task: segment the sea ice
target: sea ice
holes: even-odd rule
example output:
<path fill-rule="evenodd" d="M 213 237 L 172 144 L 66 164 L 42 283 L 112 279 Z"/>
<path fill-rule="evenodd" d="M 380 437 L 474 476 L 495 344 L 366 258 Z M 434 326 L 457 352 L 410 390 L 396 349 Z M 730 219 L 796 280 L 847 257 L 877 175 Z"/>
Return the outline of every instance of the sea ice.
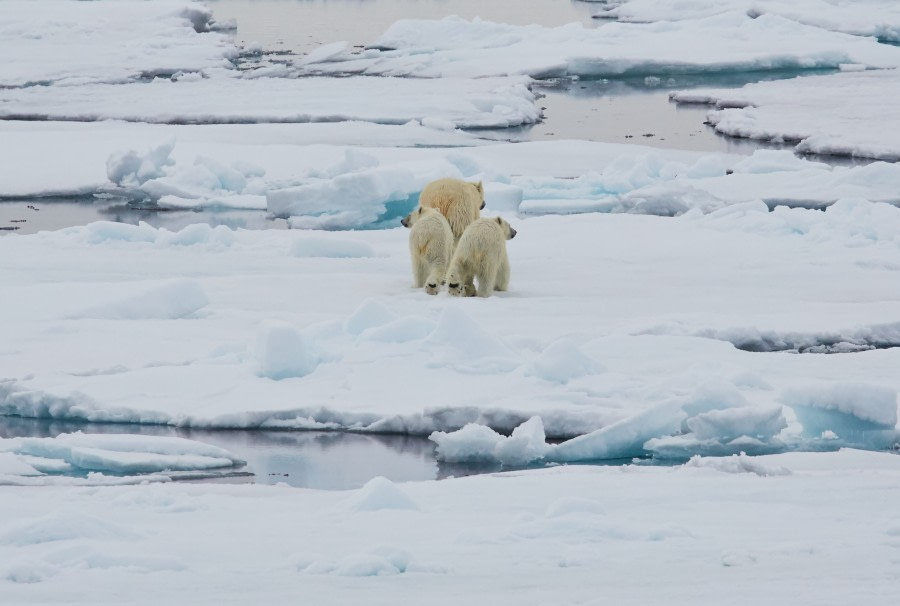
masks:
<path fill-rule="evenodd" d="M 452 17 L 441 20 L 402 20 L 395 23 L 365 51 L 329 57 L 328 62 L 304 64 L 301 69 L 305 73 L 333 74 L 340 73 L 437 78 L 526 74 L 539 79 L 569 76 L 592 77 L 757 70 L 837 68 L 842 64 L 857 63 L 875 67 L 895 67 L 900 65 L 900 49 L 878 44 L 875 40 L 827 31 L 773 14 L 753 16 L 738 12 L 727 12 L 690 20 L 643 24 L 609 23 L 596 28 L 585 28 L 578 22 L 550 29 L 539 25 L 518 26 Z"/>
<path fill-rule="evenodd" d="M 96 82 L 123 83 L 147 77 L 228 67 L 235 50 L 229 35 L 217 31 L 211 8 L 199 2 L 166 0 L 143 3 L 102 0 L 85 3 L 62 0 L 43 0 L 39 3 L 22 0 L 4 1 L 4 9 L 0 15 L 0 36 L 6 42 L 0 50 L 0 88 L 8 92 L 16 88 L 38 85 L 65 86 L 71 94 L 77 94 L 73 86 Z"/>
<path fill-rule="evenodd" d="M 168 124 L 239 124 L 259 122 L 286 123 L 360 121 L 400 125 L 416 119 L 426 126 L 437 121 L 443 130 L 458 128 L 502 128 L 535 123 L 541 116 L 527 78 L 447 78 L 428 80 L 362 77 L 340 78 L 243 78 L 229 74 L 194 81 L 163 78 L 128 84 L 86 84 L 68 87 L 30 87 L 3 91 L 0 118 L 23 120 L 116 120 Z"/>
<path fill-rule="evenodd" d="M 781 401 L 793 410 L 802 426 L 804 436 L 808 438 L 819 438 L 827 435 L 834 446 L 847 444 L 876 449 L 891 447 L 898 439 L 896 428 L 898 416 L 897 391 L 883 386 L 848 383 L 835 383 L 825 386 L 796 387 L 786 390 L 781 397 Z"/>
<path fill-rule="evenodd" d="M 886 69 L 801 77 L 785 80 L 750 83 L 739 89 L 726 89 L 678 91 L 671 94 L 674 100 L 683 103 L 706 103 L 717 107 L 706 118 L 720 132 L 731 136 L 793 143 L 797 152 L 808 154 L 826 154 L 873 158 L 894 162 L 900 157 L 900 146 L 893 134 L 893 125 L 900 124 L 900 109 L 892 101 L 900 92 L 900 69 Z"/>
<path fill-rule="evenodd" d="M 0 439 L 0 484 L 21 484 L 31 477 L 40 483 L 51 484 L 70 480 L 62 475 L 86 476 L 84 483 L 105 484 L 105 474 L 136 476 L 129 481 L 139 481 L 138 476 L 150 481 L 162 481 L 168 479 L 171 472 L 204 471 L 241 466 L 245 464 L 225 450 L 214 446 L 182 438 L 147 436 L 128 434 L 86 434 L 77 432 L 52 438 L 26 438 Z"/>
<path fill-rule="evenodd" d="M 703 18 L 726 12 L 740 12 L 753 16 L 778 15 L 794 21 L 829 30 L 862 36 L 871 36 L 894 41 L 900 41 L 900 8 L 891 0 L 856 0 L 850 3 L 839 0 L 697 0 L 675 4 L 661 3 L 651 0 L 583 0 L 598 2 L 602 6 L 594 17 L 629 22 L 673 21 Z"/>

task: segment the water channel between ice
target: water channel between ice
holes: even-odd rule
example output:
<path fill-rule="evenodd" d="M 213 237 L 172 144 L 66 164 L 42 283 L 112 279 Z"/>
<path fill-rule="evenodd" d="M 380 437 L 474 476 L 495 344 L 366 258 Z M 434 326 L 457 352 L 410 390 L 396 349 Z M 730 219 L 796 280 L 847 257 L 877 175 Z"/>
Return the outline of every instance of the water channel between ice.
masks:
<path fill-rule="evenodd" d="M 500 465 L 487 464 L 478 466 L 445 463 L 436 461 L 434 443 L 422 436 L 415 436 L 316 431 L 254 430 L 211 430 L 180 428 L 163 425 L 93 423 L 0 416 L 0 438 L 53 438 L 65 433 L 82 432 L 86 434 L 121 434 L 184 438 L 226 449 L 237 458 L 246 461 L 246 465 L 233 470 L 216 471 L 200 476 L 205 481 L 250 482 L 265 484 L 283 483 L 298 487 L 332 490 L 359 488 L 374 477 L 382 476 L 394 482 L 431 480 L 500 471 Z"/>

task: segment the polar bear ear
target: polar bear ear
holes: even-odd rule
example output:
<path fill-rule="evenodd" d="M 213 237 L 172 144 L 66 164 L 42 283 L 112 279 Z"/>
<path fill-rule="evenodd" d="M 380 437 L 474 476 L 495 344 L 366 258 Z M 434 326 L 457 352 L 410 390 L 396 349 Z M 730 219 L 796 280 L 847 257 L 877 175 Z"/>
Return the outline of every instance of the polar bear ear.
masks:
<path fill-rule="evenodd" d="M 473 184 L 478 192 L 483 195 L 484 191 L 483 189 L 483 185 L 482 180 L 478 182 Z"/>
<path fill-rule="evenodd" d="M 502 226 L 502 220 L 500 216 L 496 217 L 497 223 Z"/>

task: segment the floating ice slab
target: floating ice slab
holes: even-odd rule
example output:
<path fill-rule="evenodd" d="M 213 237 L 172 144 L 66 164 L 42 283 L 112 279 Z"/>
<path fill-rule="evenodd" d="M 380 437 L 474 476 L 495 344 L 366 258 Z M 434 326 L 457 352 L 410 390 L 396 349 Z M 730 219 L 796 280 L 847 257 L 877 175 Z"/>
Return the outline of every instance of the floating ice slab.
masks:
<path fill-rule="evenodd" d="M 162 480 L 167 472 L 204 471 L 242 466 L 243 462 L 221 448 L 181 438 L 147 436 L 128 434 L 87 434 L 77 433 L 63 434 L 55 438 L 30 438 L 0 439 L 0 483 L 19 483 L 18 478 L 35 476 L 45 483 L 52 483 L 61 473 L 70 476 L 89 476 L 95 474 L 94 480 L 100 484 L 104 483 L 103 473 L 129 477 L 141 474 L 156 474 L 151 479 Z"/>
<path fill-rule="evenodd" d="M 630 22 L 673 21 L 702 18 L 731 11 L 757 16 L 765 14 L 778 15 L 794 21 L 829 30 L 864 36 L 872 36 L 894 41 L 900 40 L 900 7 L 891 0 L 857 0 L 851 3 L 838 0 L 702 0 L 674 4 L 657 2 L 653 0 L 623 0 L 610 3 L 603 0 L 585 0 L 597 1 L 601 8 L 594 17 Z"/>
<path fill-rule="evenodd" d="M 785 391 L 781 398 L 784 403 L 792 408 L 803 428 L 804 435 L 813 438 L 822 438 L 842 444 L 860 445 L 874 449 L 890 447 L 899 438 L 896 429 L 898 414 L 897 390 L 877 385 L 835 383 L 823 386 L 797 387 Z"/>
<path fill-rule="evenodd" d="M 4 41 L 0 53 L 0 88 L 44 84 L 76 85 L 94 82 L 122 83 L 160 74 L 174 74 L 178 72 L 198 72 L 212 68 L 231 67 L 228 59 L 234 55 L 234 47 L 229 36 L 210 30 L 215 27 L 211 8 L 198 2 L 171 0 L 148 2 L 125 2 L 110 0 L 75 2 L 63 0 L 30 1 L 11 0 L 4 3 L 0 18 L 0 36 Z"/>
<path fill-rule="evenodd" d="M 738 137 L 796 143 L 796 151 L 811 154 L 830 154 L 872 158 L 894 161 L 900 158 L 900 144 L 894 134 L 900 122 L 900 108 L 893 101 L 900 93 L 900 70 L 890 69 L 805 77 L 787 80 L 752 83 L 738 89 L 680 91 L 672 94 L 672 98 L 679 102 L 712 104 L 720 108 L 708 114 L 708 120 L 721 133 Z"/>
<path fill-rule="evenodd" d="M 276 122 L 285 123 L 360 121 L 399 125 L 413 120 L 440 125 L 444 131 L 456 128 L 503 128 L 534 123 L 541 117 L 525 78 L 440 79 L 431 81 L 397 78 L 265 78 L 216 77 L 197 80 L 175 80 L 155 77 L 152 81 L 127 84 L 86 84 L 75 87 L 32 87 L 2 91 L 0 116 L 7 119 L 88 121 L 113 119 L 140 122 L 182 124 L 211 124 Z"/>
<path fill-rule="evenodd" d="M 537 25 L 517 26 L 478 20 L 468 21 L 453 16 L 439 21 L 399 20 L 374 42 L 372 49 L 302 66 L 302 71 L 317 73 L 352 73 L 436 78 L 526 74 L 536 78 L 572 76 L 599 77 L 750 70 L 838 68 L 840 64 L 857 63 L 875 67 L 900 66 L 900 49 L 877 44 L 875 40 L 827 31 L 768 13 L 754 18 L 743 13 L 732 12 L 692 20 L 643 24 L 609 23 L 593 29 L 575 23 L 551 29 Z"/>

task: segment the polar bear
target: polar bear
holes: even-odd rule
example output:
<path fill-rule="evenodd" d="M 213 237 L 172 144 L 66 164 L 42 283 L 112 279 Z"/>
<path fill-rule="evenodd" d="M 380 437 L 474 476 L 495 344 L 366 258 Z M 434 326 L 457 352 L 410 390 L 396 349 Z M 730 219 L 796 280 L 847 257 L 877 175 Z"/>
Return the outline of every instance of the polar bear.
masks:
<path fill-rule="evenodd" d="M 415 289 L 424 287 L 427 294 L 436 295 L 443 283 L 453 252 L 454 238 L 449 222 L 437 209 L 420 207 L 401 220 L 401 225 L 410 228 L 409 243 Z"/>
<path fill-rule="evenodd" d="M 504 291 L 508 288 L 510 269 L 506 246 L 506 240 L 514 238 L 517 232 L 506 221 L 499 217 L 481 218 L 473 222 L 465 231 L 459 241 L 452 258 L 447 278 L 449 293 L 454 296 L 471 296 L 490 297 L 494 290 Z M 477 290 L 473 282 L 477 278 Z"/>
<path fill-rule="evenodd" d="M 464 231 L 471 223 L 479 218 L 480 210 L 484 208 L 484 194 L 482 182 L 468 182 L 453 178 L 443 178 L 428 183 L 419 196 L 419 206 L 438 209 L 449 221 L 454 237 L 454 245 L 458 242 Z"/>

